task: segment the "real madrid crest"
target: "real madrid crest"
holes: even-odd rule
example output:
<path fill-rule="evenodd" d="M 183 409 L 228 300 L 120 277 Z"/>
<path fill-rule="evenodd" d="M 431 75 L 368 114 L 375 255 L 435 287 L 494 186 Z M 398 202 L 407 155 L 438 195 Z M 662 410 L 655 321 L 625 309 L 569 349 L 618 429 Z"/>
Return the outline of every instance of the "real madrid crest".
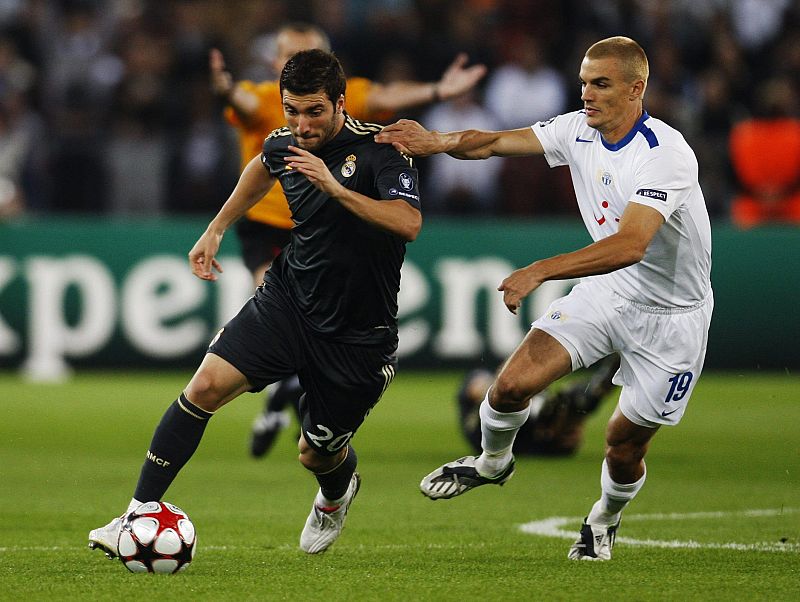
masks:
<path fill-rule="evenodd" d="M 341 174 L 345 177 L 349 177 L 353 175 L 356 169 L 356 156 L 351 154 L 347 156 L 345 162 L 341 168 Z"/>

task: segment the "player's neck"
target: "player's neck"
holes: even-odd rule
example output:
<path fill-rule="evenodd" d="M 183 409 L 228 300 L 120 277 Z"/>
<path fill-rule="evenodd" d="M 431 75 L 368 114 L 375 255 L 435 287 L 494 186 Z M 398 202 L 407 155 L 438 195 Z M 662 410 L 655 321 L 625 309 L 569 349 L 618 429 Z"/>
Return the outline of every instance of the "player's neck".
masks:
<path fill-rule="evenodd" d="M 636 125 L 644 113 L 641 104 L 636 111 L 625 116 L 624 120 L 605 131 L 600 132 L 604 140 L 609 144 L 616 144 L 626 137 Z"/>
<path fill-rule="evenodd" d="M 343 112 L 335 115 L 335 127 L 333 137 L 339 134 L 343 127 L 345 122 L 345 115 L 344 110 Z"/>

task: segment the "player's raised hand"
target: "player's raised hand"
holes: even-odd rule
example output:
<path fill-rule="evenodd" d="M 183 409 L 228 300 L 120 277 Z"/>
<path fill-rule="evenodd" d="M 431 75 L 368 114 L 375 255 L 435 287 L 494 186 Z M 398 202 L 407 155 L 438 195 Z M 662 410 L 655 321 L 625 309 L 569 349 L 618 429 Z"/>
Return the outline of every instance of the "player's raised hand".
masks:
<path fill-rule="evenodd" d="M 216 233 L 206 230 L 193 247 L 188 255 L 191 270 L 194 275 L 204 280 L 213 281 L 217 280 L 217 276 L 211 269 L 215 270 L 219 273 L 223 272 L 222 267 L 215 258 L 222 240 L 222 233 Z"/>
<path fill-rule="evenodd" d="M 469 67 L 465 67 L 469 57 L 464 53 L 459 53 L 443 74 L 437 85 L 438 96 L 443 100 L 447 100 L 465 93 L 473 88 L 487 72 L 486 66 L 482 64 L 477 64 Z"/>
<path fill-rule="evenodd" d="M 287 149 L 295 154 L 284 158 L 288 166 L 303 174 L 318 189 L 332 197 L 336 197 L 343 187 L 334 177 L 325 164 L 323 160 L 308 151 L 295 146 L 289 145 Z"/>
<path fill-rule="evenodd" d="M 383 128 L 375 137 L 375 141 L 381 143 L 389 143 L 400 152 L 413 156 L 428 156 L 443 151 L 438 145 L 438 133 L 429 131 L 416 121 L 405 119 L 400 120 Z"/>
<path fill-rule="evenodd" d="M 222 52 L 216 48 L 212 48 L 209 53 L 209 67 L 211 88 L 215 95 L 224 97 L 228 97 L 233 89 L 234 83 L 231 73 L 227 70 Z"/>

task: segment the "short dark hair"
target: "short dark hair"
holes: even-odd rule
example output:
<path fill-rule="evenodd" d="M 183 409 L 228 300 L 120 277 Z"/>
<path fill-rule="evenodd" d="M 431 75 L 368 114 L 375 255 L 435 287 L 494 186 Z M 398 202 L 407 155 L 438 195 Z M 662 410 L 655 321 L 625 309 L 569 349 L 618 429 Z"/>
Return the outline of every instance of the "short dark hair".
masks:
<path fill-rule="evenodd" d="M 297 95 L 313 94 L 322 90 L 327 94 L 331 102 L 335 105 L 339 97 L 345 93 L 346 81 L 343 69 L 339 61 L 333 53 L 318 49 L 311 49 L 298 52 L 290 58 L 282 70 L 280 78 L 280 90 L 282 95 L 285 89 Z"/>

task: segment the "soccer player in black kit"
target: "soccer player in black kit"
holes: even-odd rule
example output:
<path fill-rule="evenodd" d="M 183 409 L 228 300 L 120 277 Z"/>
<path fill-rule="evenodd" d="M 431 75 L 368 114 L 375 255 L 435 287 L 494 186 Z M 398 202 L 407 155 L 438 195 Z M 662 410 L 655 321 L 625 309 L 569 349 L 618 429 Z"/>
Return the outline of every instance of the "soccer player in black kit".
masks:
<path fill-rule="evenodd" d="M 397 341 L 397 297 L 406 243 L 415 239 L 422 225 L 417 179 L 411 160 L 388 145 L 378 145 L 372 138 L 381 128 L 352 119 L 345 113 L 345 76 L 335 55 L 321 50 L 305 50 L 291 57 L 280 76 L 282 103 L 288 126 L 272 132 L 264 142 L 263 152 L 248 164 L 228 200 L 188 254 L 193 274 L 212 282 L 223 269 L 215 258 L 224 232 L 279 180 L 288 199 L 294 223 L 289 244 L 273 263 L 255 294 L 213 340 L 202 363 L 184 391 L 167 410 L 153 435 L 128 512 L 144 502 L 160 499 L 199 444 L 206 425 L 216 410 L 245 391 L 258 391 L 273 382 L 297 373 L 305 393 L 301 403 L 300 463 L 314 474 L 320 487 L 300 538 L 300 548 L 309 553 L 323 552 L 339 537 L 350 505 L 360 487 L 356 454 L 349 441 L 395 376 Z M 117 540 L 122 522 L 121 517 L 89 533 L 90 546 L 117 556 Z"/>

